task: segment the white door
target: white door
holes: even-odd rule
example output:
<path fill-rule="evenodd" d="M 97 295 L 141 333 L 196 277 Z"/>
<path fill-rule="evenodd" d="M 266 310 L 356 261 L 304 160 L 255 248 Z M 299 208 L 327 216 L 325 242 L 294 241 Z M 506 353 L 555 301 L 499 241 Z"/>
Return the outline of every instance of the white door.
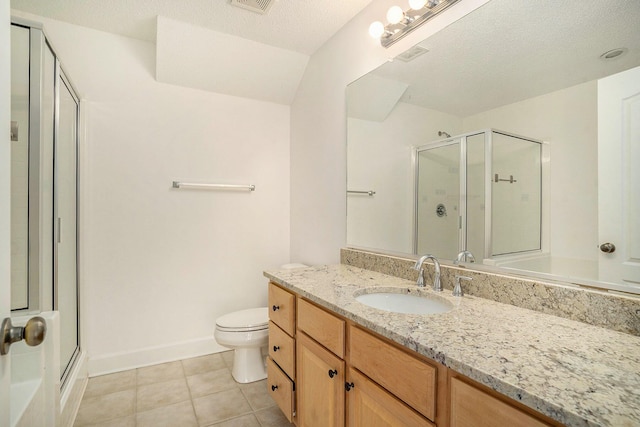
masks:
<path fill-rule="evenodd" d="M 10 66 L 8 58 L 10 58 L 10 7 L 9 2 L 0 2 L 0 320 L 10 316 L 10 240 L 10 119 Z M 10 422 L 10 387 L 11 379 L 10 358 L 6 356 L 0 356 L 0 426 L 7 426 Z"/>
<path fill-rule="evenodd" d="M 599 212 L 600 280 L 618 284 L 617 289 L 640 293 L 640 66 L 633 69 L 599 80 L 598 85 L 598 150 Z"/>

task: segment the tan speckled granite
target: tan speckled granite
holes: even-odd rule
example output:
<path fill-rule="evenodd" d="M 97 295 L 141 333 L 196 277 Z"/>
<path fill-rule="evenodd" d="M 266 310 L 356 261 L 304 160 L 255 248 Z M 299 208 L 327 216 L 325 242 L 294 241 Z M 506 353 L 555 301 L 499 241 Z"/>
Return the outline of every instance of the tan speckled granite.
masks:
<path fill-rule="evenodd" d="M 510 276 L 489 273 L 442 265 L 441 270 L 441 280 L 445 289 L 453 289 L 454 275 L 465 275 L 473 278 L 472 282 L 463 282 L 465 295 L 470 295 L 566 318 L 617 331 L 640 336 L 640 298 L 622 296 L 601 291 L 536 281 Z M 385 255 L 354 249 L 341 249 L 341 263 L 379 272 L 393 276 L 413 280 L 417 279 L 417 272 L 412 268 L 416 260 L 412 259 Z M 433 265 L 427 264 L 426 272 L 427 283 L 432 283 Z"/>
<path fill-rule="evenodd" d="M 355 300 L 354 294 L 365 292 L 370 288 L 393 290 L 401 293 L 434 294 L 429 288 L 418 289 L 412 281 L 342 264 L 289 270 L 272 270 L 264 273 L 269 279 L 329 309 L 402 345 L 441 363 L 568 426 L 639 426 L 640 420 L 640 338 L 611 330 L 469 295 L 454 298 L 448 290 L 437 294 L 455 307 L 450 312 L 434 315 L 416 315 L 392 313 L 368 307 Z"/>

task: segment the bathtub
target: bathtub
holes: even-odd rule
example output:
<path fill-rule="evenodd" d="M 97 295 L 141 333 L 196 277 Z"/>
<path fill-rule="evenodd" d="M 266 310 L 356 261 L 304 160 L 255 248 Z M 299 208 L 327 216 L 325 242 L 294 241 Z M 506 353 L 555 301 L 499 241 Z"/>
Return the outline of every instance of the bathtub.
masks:
<path fill-rule="evenodd" d="M 59 376 L 58 351 L 57 347 L 59 340 L 59 313 L 51 311 L 38 314 L 45 319 L 47 326 L 47 334 L 43 343 L 35 347 L 28 347 L 23 340 L 13 344 L 10 349 L 11 359 L 10 420 L 10 427 L 52 427 L 56 425 L 59 397 Z M 12 317 L 12 323 L 16 326 L 23 326 L 33 315 L 18 317 Z"/>

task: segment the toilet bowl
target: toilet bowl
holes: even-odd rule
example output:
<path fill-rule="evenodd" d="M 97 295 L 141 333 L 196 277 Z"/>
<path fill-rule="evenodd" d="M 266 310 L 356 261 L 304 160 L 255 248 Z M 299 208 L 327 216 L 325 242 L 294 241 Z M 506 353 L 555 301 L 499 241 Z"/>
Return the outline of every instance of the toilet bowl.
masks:
<path fill-rule="evenodd" d="M 232 375 L 237 383 L 248 383 L 258 381 L 267 377 L 265 360 L 262 355 L 262 348 L 266 348 L 268 344 L 268 331 L 269 315 L 267 306 L 233 312 L 219 317 L 216 321 L 214 336 L 217 343 L 234 350 L 234 355 L 232 371 Z M 281 269 L 294 269 L 306 267 L 306 265 L 298 263 L 281 265 Z"/>
<path fill-rule="evenodd" d="M 233 312 L 219 317 L 216 321 L 214 336 L 218 344 L 233 349 L 234 353 L 232 375 L 237 383 L 250 383 L 266 378 L 266 368 L 261 349 L 268 345 L 268 307 L 261 307 Z"/>

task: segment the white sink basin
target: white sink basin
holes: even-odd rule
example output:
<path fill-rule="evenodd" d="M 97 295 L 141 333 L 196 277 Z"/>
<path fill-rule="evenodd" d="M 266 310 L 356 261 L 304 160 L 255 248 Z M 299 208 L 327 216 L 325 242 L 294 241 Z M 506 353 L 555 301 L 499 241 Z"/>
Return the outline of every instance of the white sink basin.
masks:
<path fill-rule="evenodd" d="M 356 296 L 356 300 L 361 303 L 374 308 L 390 312 L 410 314 L 438 314 L 450 311 L 454 306 L 446 300 L 431 296 L 389 292 L 377 292 Z"/>

